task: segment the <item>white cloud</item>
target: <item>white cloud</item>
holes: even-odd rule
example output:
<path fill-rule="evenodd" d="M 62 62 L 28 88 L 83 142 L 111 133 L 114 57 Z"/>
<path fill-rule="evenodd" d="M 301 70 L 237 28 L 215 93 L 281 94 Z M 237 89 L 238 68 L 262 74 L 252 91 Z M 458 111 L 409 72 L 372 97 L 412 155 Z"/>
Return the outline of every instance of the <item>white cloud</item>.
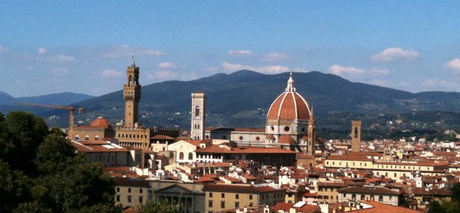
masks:
<path fill-rule="evenodd" d="M 350 74 L 354 75 L 359 74 L 364 74 L 366 70 L 353 67 L 346 67 L 338 65 L 333 65 L 328 68 L 328 69 L 330 73 L 337 75 Z"/>
<path fill-rule="evenodd" d="M 165 54 L 161 51 L 151 49 L 147 49 L 138 47 L 134 47 L 126 45 L 120 45 L 122 46 L 115 47 L 108 50 L 103 54 L 103 58 L 118 58 L 122 57 L 141 56 L 160 56 Z"/>
<path fill-rule="evenodd" d="M 411 49 L 403 49 L 399 47 L 395 47 L 397 48 L 388 48 L 377 54 L 370 56 L 371 61 L 412 61 L 418 58 L 419 58 L 420 54 L 416 51 Z"/>
<path fill-rule="evenodd" d="M 244 70 L 244 69 L 249 70 L 258 71 L 256 72 L 271 74 L 275 74 L 289 71 L 290 70 L 289 67 L 281 66 L 282 65 L 268 66 L 264 66 L 256 67 L 248 65 L 236 64 L 225 62 L 221 63 L 221 64 L 224 70 L 231 71 L 231 72 L 235 71 Z"/>
<path fill-rule="evenodd" d="M 254 70 L 255 72 L 256 68 L 255 67 L 247 65 L 238 64 L 234 64 L 226 62 L 225 62 L 221 63 L 221 64 L 223 68 L 224 69 L 230 71 L 237 71 L 246 69 L 249 70 Z"/>
<path fill-rule="evenodd" d="M 57 68 L 59 69 L 54 69 L 50 71 L 53 75 L 66 75 L 70 74 L 70 70 L 67 68 Z"/>
<path fill-rule="evenodd" d="M 220 68 L 216 66 L 214 66 L 206 68 L 207 71 L 214 73 L 216 73 L 220 71 Z"/>
<path fill-rule="evenodd" d="M 177 65 L 174 64 L 169 62 L 161 62 L 158 66 L 159 68 L 166 69 L 173 69 L 177 68 Z"/>
<path fill-rule="evenodd" d="M 454 71 L 460 71 L 460 59 L 456 58 L 457 59 L 454 59 L 445 63 L 444 66 L 446 68 L 450 69 Z M 452 73 L 455 74 L 460 74 L 460 73 Z"/>
<path fill-rule="evenodd" d="M 307 70 L 303 68 L 293 68 L 292 71 L 297 72 L 307 72 Z"/>
<path fill-rule="evenodd" d="M 156 82 L 160 81 L 176 79 L 178 76 L 179 75 L 175 72 L 168 70 L 158 70 L 160 71 L 155 71 L 147 75 L 147 78 L 150 80 L 156 81 Z"/>
<path fill-rule="evenodd" d="M 75 58 L 71 56 L 69 56 L 62 54 L 57 55 L 55 58 L 57 61 L 66 62 L 71 62 L 75 61 Z"/>
<path fill-rule="evenodd" d="M 251 51 L 247 50 L 230 50 L 228 53 L 229 56 L 236 57 L 244 57 L 251 56 L 253 53 Z"/>
<path fill-rule="evenodd" d="M 119 71 L 108 69 L 110 70 L 106 70 L 102 71 L 102 75 L 105 77 L 109 77 L 114 78 L 120 77 L 124 74 L 120 71 Z"/>
<path fill-rule="evenodd" d="M 9 51 L 11 49 L 1 46 L 0 47 L 0 53 Z"/>
<path fill-rule="evenodd" d="M 368 73 L 374 75 L 385 75 L 383 76 L 389 75 L 389 71 L 385 69 L 381 69 L 376 68 L 369 70 Z"/>
<path fill-rule="evenodd" d="M 37 51 L 38 54 L 42 55 L 47 53 L 47 49 L 43 48 L 38 48 Z"/>
<path fill-rule="evenodd" d="M 458 88 L 458 84 L 455 82 L 446 80 L 438 79 L 429 79 L 422 82 L 423 85 L 434 89 L 439 90 L 439 88 L 448 88 L 453 89 L 453 90 Z"/>
<path fill-rule="evenodd" d="M 262 62 L 263 61 L 269 62 L 276 61 L 286 60 L 290 58 L 288 55 L 282 53 L 274 52 L 263 56 L 262 58 Z"/>

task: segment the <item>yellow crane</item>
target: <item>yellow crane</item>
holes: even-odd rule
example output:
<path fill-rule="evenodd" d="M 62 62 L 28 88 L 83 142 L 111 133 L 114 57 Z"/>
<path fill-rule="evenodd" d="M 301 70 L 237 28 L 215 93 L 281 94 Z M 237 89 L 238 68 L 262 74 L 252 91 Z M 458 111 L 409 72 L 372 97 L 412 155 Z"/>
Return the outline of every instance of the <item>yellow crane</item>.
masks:
<path fill-rule="evenodd" d="M 87 109 L 83 108 L 76 108 L 72 106 L 60 105 L 43 104 L 33 103 L 22 103 L 25 105 L 30 106 L 47 108 L 56 109 L 63 109 L 68 110 L 70 114 L 69 117 L 69 124 L 68 137 L 69 139 L 73 139 L 74 116 L 74 111 L 78 111 L 80 113 L 84 112 Z"/>

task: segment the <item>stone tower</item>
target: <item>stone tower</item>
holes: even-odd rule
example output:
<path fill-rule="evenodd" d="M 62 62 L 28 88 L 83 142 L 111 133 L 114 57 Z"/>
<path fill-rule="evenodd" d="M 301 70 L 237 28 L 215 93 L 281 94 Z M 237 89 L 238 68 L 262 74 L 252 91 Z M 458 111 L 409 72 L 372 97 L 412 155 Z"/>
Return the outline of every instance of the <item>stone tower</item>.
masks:
<path fill-rule="evenodd" d="M 192 100 L 191 105 L 191 138 L 194 140 L 203 140 L 205 136 L 205 132 L 206 110 L 206 96 L 203 92 L 199 92 L 197 93 L 192 93 L 191 96 Z"/>
<path fill-rule="evenodd" d="M 139 83 L 139 67 L 135 67 L 134 58 L 131 66 L 127 67 L 127 84 L 124 85 L 123 91 L 125 103 L 125 127 L 135 127 L 138 122 L 138 113 L 139 101 L 141 97 L 141 86 Z"/>
<path fill-rule="evenodd" d="M 308 129 L 307 154 L 312 155 L 316 154 L 315 153 L 316 132 L 316 121 L 314 117 L 314 112 L 313 107 L 312 105 L 311 110 L 309 122 Z"/>
<path fill-rule="evenodd" d="M 352 129 L 351 136 L 352 148 L 352 152 L 358 152 L 360 151 L 361 135 L 361 121 L 359 120 L 352 120 Z"/>

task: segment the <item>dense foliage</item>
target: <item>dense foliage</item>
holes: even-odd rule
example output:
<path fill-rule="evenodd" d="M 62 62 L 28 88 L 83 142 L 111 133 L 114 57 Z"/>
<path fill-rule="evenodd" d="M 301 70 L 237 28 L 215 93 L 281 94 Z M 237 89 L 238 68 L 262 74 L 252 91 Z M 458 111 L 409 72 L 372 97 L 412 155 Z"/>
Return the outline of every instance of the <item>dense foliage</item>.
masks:
<path fill-rule="evenodd" d="M 455 183 L 452 188 L 451 191 L 451 201 L 446 201 L 441 204 L 437 201 L 433 201 L 429 204 L 428 209 L 428 213 L 456 213 L 460 212 L 460 183 Z"/>
<path fill-rule="evenodd" d="M 87 163 L 82 154 L 77 154 L 63 133 L 58 129 L 48 130 L 44 120 L 29 113 L 12 111 L 6 117 L 0 113 L 0 212 L 121 212 L 120 208 L 114 205 L 114 182 L 108 174 L 104 173 L 100 165 Z"/>

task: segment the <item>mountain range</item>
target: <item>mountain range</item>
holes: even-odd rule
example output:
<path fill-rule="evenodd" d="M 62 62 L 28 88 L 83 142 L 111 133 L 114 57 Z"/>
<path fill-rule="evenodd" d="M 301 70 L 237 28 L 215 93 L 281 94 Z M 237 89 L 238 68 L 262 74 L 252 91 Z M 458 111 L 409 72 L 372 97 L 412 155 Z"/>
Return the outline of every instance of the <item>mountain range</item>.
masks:
<path fill-rule="evenodd" d="M 142 95 L 140 103 L 140 122 L 146 126 L 175 126 L 184 129 L 188 129 L 190 120 L 189 113 L 191 106 L 191 93 L 199 91 L 207 94 L 207 126 L 240 127 L 250 127 L 263 128 L 269 107 L 275 98 L 284 91 L 290 73 L 284 73 L 269 75 L 247 70 L 242 70 L 231 74 L 216 74 L 212 76 L 190 81 L 168 81 L 142 86 Z M 454 92 L 429 92 L 413 93 L 405 91 L 360 83 L 352 82 L 335 75 L 313 71 L 305 73 L 293 73 L 297 92 L 301 94 L 314 109 L 318 128 L 336 128 L 349 129 L 351 119 L 368 119 L 391 115 L 392 118 L 405 113 L 438 112 L 452 112 L 454 117 L 459 113 L 460 93 Z M 87 108 L 85 113 L 75 116 L 81 123 L 87 123 L 99 116 L 107 117 L 113 124 L 123 119 L 124 113 L 124 103 L 122 89 L 99 97 L 79 96 L 72 94 L 61 94 L 59 99 L 72 98 L 72 105 Z M 29 107 L 20 107 L 19 109 L 32 111 L 46 118 L 49 125 L 66 126 L 68 119 L 67 112 L 60 110 L 33 109 Z M 16 99 L 4 94 L 0 94 L 0 103 L 16 101 L 27 102 L 39 102 L 32 97 L 25 99 Z M 3 112 L 11 110 L 10 105 L 0 107 Z M 374 122 L 370 120 L 368 124 Z"/>

